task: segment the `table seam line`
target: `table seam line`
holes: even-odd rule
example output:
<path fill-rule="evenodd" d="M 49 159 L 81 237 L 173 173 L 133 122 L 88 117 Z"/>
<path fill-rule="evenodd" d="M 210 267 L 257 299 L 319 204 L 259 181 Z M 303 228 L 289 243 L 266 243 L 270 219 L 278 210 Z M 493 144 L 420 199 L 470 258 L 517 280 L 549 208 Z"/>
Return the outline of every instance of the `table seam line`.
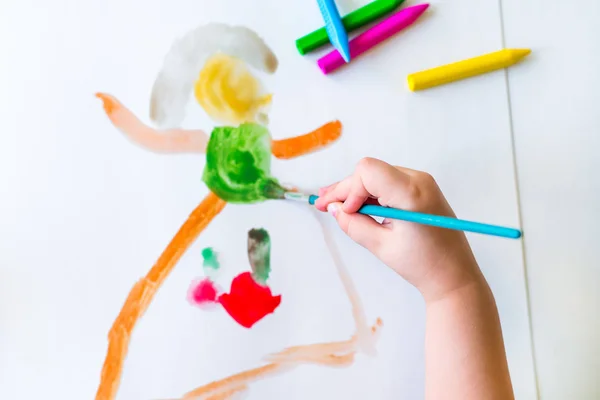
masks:
<path fill-rule="evenodd" d="M 523 219 L 521 195 L 519 180 L 519 175 L 515 134 L 509 76 L 509 71 L 505 67 L 504 75 L 509 121 L 509 128 L 511 143 L 512 162 L 517 206 L 517 216 L 519 225 L 523 231 Z M 531 352 L 533 365 L 533 371 L 536 394 L 536 399 L 539 400 L 541 396 L 537 366 L 537 361 L 534 337 L 533 328 L 532 306 L 525 244 L 526 236 L 524 232 L 521 242 L 521 249 L 526 298 Z M 505 21 L 504 19 L 503 0 L 498 0 L 501 36 L 501 44 L 503 49 L 506 48 Z"/>

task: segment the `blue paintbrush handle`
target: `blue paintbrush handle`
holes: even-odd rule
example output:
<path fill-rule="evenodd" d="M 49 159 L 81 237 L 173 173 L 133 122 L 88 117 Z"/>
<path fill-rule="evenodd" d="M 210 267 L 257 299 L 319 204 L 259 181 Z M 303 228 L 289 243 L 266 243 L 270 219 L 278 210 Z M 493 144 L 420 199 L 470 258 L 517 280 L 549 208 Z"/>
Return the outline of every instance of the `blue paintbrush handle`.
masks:
<path fill-rule="evenodd" d="M 450 217 L 427 214 L 373 205 L 364 205 L 357 212 L 367 215 L 400 220 L 422 224 L 442 228 L 472 232 L 501 237 L 517 239 L 522 235 L 521 231 L 516 229 L 462 220 Z M 311 195 L 308 202 L 313 205 L 319 196 Z"/>

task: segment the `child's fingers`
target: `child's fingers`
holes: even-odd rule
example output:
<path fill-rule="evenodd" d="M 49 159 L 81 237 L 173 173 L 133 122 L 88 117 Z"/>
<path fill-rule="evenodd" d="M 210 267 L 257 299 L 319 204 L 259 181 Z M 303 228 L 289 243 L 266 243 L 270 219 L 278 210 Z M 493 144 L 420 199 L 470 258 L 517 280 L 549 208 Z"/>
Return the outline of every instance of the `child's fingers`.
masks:
<path fill-rule="evenodd" d="M 377 159 L 365 158 L 359 162 L 353 175 L 341 182 L 322 197 L 318 203 L 319 209 L 324 209 L 328 203 L 339 201 L 344 203 L 343 210 L 347 213 L 355 213 L 369 198 L 377 198 L 380 204 L 389 205 L 393 203 L 407 203 L 411 194 L 411 177 L 409 173 L 417 173 L 417 171 L 411 171 L 401 168 L 397 168 Z"/>
<path fill-rule="evenodd" d="M 401 167 L 395 167 L 377 159 L 365 158 L 359 162 L 353 175 L 325 189 L 315 205 L 320 211 L 325 211 L 328 204 L 335 202 L 344 202 L 343 208 L 346 213 L 356 212 L 369 198 L 376 198 L 381 205 L 402 208 L 410 207 L 413 202 L 415 181 L 419 181 L 424 173 Z"/>
<path fill-rule="evenodd" d="M 335 183 L 329 185 L 321 188 L 318 191 L 318 196 L 321 197 L 336 187 L 339 182 L 335 182 Z"/>
<path fill-rule="evenodd" d="M 360 174 L 354 174 L 351 180 L 349 192 L 345 200 L 344 200 L 342 208 L 345 213 L 354 213 L 372 196 L 366 189 L 362 182 Z"/>
<path fill-rule="evenodd" d="M 370 251 L 376 254 L 385 238 L 385 235 L 389 233 L 389 230 L 382 226 L 370 216 L 356 213 L 344 213 L 342 204 L 338 202 L 330 203 L 327 209 L 336 219 L 341 229 L 353 240 Z"/>
<path fill-rule="evenodd" d="M 372 197 L 377 198 L 379 203 L 384 206 L 403 208 L 412 203 L 411 197 L 414 195 L 414 183 L 412 174 L 419 172 L 399 167 L 395 167 L 377 159 L 365 158 L 357 166 L 356 173 L 360 178 L 361 183 L 364 188 Z"/>
<path fill-rule="evenodd" d="M 322 211 L 326 211 L 327 205 L 333 202 L 343 202 L 348 195 L 350 189 L 352 176 L 345 179 L 337 183 L 334 187 L 329 190 L 315 202 L 315 207 Z"/>
<path fill-rule="evenodd" d="M 400 166 L 393 166 L 394 168 L 403 173 L 410 176 L 416 176 L 423 173 L 424 172 Z"/>

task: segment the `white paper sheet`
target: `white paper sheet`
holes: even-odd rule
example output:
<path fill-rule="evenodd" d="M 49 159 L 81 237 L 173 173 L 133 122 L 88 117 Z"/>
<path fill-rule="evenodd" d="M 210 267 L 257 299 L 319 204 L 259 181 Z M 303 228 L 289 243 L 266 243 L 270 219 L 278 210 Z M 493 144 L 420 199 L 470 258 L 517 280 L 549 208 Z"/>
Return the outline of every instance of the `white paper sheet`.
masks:
<path fill-rule="evenodd" d="M 518 227 L 518 218 L 504 77 L 501 72 L 422 93 L 409 93 L 404 78 L 410 72 L 498 49 L 501 45 L 497 1 L 434 1 L 426 16 L 408 29 L 331 76 L 324 77 L 315 65 L 316 56 L 299 57 L 293 41 L 321 24 L 317 5 L 311 2 L 208 0 L 79 2 L 64 0 L 49 2 L 29 0 L 2 4 L 2 82 L 3 131 L 0 162 L 3 186 L 0 237 L 0 399 L 83 399 L 95 396 L 107 344 L 107 333 L 133 284 L 149 270 L 181 224 L 208 191 L 201 180 L 204 158 L 200 155 L 159 155 L 147 152 L 125 139 L 109 122 L 94 92 L 111 92 L 147 123 L 151 84 L 173 40 L 196 26 L 212 21 L 241 24 L 259 32 L 281 61 L 276 74 L 260 78 L 276 97 L 269 114 L 272 136 L 281 139 L 304 133 L 337 118 L 344 126 L 342 138 L 324 151 L 295 160 L 273 162 L 273 174 L 282 181 L 313 189 L 348 175 L 360 157 L 371 156 L 434 174 L 460 218 Z M 118 398 L 142 400 L 177 397 L 192 389 L 237 372 L 262 365 L 262 357 L 289 346 L 348 339 L 354 332 L 350 306 L 316 222 L 302 206 L 279 201 L 253 205 L 228 205 L 185 254 L 134 330 Z M 380 316 L 384 322 L 374 358 L 358 355 L 353 365 L 342 370 L 310 365 L 251 385 L 248 399 L 413 399 L 423 397 L 424 304 L 416 290 L 335 229 L 335 240 L 362 300 L 369 324 Z M 281 307 L 250 330 L 239 327 L 223 311 L 205 312 L 187 304 L 186 293 L 191 281 L 202 274 L 201 248 L 211 246 L 223 254 L 223 281 L 249 268 L 246 253 L 246 232 L 253 227 L 267 227 L 273 239 L 271 289 L 283 295 Z M 478 260 L 494 291 L 499 306 L 516 397 L 528 399 L 535 393 L 520 242 L 470 235 Z M 214 125 L 196 103 L 191 100 L 183 127 L 209 129 Z"/>

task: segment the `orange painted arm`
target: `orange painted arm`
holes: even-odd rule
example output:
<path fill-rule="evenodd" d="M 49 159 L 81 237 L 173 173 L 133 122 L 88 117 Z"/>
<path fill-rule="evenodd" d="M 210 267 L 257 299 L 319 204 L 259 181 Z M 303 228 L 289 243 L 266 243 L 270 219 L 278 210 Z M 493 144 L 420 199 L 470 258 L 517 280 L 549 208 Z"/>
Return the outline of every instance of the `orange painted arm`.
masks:
<path fill-rule="evenodd" d="M 312 132 L 300 136 L 279 140 L 272 140 L 271 144 L 272 148 L 272 153 L 276 158 L 283 159 L 289 159 L 298 157 L 318 150 L 337 140 L 341 136 L 342 126 L 340 121 L 334 121 L 324 125 Z"/>
<path fill-rule="evenodd" d="M 211 192 L 196 208 L 181 227 L 148 274 L 134 285 L 111 329 L 108 336 L 108 349 L 101 375 L 101 379 L 96 396 L 96 400 L 113 400 L 116 396 L 119 386 L 124 362 L 126 357 L 131 335 L 137 321 L 142 317 L 157 291 L 185 252 L 216 215 L 222 211 L 227 203 Z"/>
<path fill-rule="evenodd" d="M 102 100 L 104 109 L 112 124 L 117 128 L 130 140 L 141 147 L 157 153 L 205 153 L 206 148 L 208 141 L 208 136 L 203 130 L 186 130 L 177 128 L 164 130 L 157 130 L 145 124 L 113 96 L 103 93 L 97 93 L 95 96 Z"/>

